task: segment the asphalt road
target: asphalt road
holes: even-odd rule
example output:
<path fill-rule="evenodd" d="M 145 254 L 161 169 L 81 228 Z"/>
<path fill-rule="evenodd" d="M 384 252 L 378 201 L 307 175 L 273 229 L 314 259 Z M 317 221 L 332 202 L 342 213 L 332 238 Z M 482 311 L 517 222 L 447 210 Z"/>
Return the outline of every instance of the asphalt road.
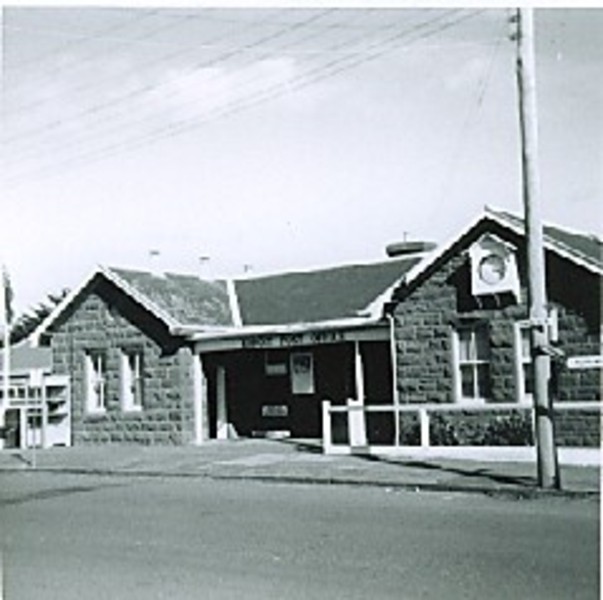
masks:
<path fill-rule="evenodd" d="M 592 499 L 528 499 L 493 498 L 475 494 L 398 492 L 386 489 L 339 486 L 274 484 L 200 479 L 79 476 L 25 472 L 0 474 L 0 526 L 5 600 L 138 599 L 356 599 L 599 599 L 599 504 Z"/>

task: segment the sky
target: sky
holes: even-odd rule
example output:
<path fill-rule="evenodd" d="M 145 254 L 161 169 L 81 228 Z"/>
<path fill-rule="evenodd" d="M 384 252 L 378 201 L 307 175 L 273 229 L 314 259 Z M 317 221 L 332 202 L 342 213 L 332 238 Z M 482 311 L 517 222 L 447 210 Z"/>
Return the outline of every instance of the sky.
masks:
<path fill-rule="evenodd" d="M 444 243 L 479 215 L 485 205 L 522 214 L 518 105 L 510 12 L 504 9 L 332 8 L 180 8 L 65 5 L 58 7 L 4 7 L 2 18 L 2 189 L 0 229 L 0 258 L 9 269 L 18 313 L 60 290 L 75 287 L 99 264 L 200 274 L 204 277 L 234 277 L 386 259 L 385 245 L 405 239 Z M 535 8 L 536 68 L 542 213 L 545 221 L 600 235 L 603 200 L 603 10 L 598 8 Z"/>

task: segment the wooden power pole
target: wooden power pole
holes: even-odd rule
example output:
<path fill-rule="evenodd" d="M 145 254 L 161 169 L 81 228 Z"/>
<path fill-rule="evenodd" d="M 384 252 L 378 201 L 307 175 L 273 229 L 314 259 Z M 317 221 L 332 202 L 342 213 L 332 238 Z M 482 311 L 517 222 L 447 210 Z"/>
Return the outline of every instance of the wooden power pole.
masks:
<path fill-rule="evenodd" d="M 531 350 L 534 385 L 533 389 L 538 472 L 538 485 L 543 488 L 560 488 L 560 481 L 554 432 L 553 409 L 548 389 L 551 364 L 548 324 L 543 233 L 539 193 L 540 186 L 537 162 L 538 138 L 537 132 L 535 70 L 533 27 L 533 9 L 520 7 L 517 11 L 517 71 L 521 140 L 523 196 L 527 245 L 529 315 L 531 326 Z"/>

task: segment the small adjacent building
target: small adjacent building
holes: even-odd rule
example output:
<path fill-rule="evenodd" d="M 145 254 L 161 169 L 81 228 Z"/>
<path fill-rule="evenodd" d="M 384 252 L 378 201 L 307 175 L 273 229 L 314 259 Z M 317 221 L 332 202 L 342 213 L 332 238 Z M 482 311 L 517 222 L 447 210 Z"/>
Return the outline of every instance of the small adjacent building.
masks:
<path fill-rule="evenodd" d="M 0 351 L 0 399 L 4 413 L 4 427 L 3 434 L 0 438 L 1 447 L 8 449 L 17 448 L 64 446 L 70 445 L 71 440 L 70 417 L 70 397 L 69 378 L 54 374 L 52 368 L 52 354 L 50 348 L 32 347 L 28 340 L 11 347 L 8 377 L 8 388 L 3 384 L 6 373 L 6 355 L 4 350 Z M 6 399 L 3 397 L 7 388 L 8 393 Z"/>

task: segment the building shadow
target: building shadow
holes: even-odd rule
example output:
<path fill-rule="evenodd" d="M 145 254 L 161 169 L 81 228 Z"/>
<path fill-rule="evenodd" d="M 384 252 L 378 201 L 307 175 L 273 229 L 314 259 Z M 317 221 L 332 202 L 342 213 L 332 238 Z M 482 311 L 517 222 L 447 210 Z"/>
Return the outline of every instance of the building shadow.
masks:
<path fill-rule="evenodd" d="M 531 488 L 536 485 L 536 477 L 524 475 L 511 475 L 499 473 L 489 468 L 480 465 L 473 468 L 442 462 L 436 459 L 428 460 L 406 459 L 402 457 L 393 457 L 381 456 L 358 451 L 350 455 L 362 461 L 384 464 L 407 469 L 425 470 L 460 476 L 475 480 L 486 479 L 498 484 L 505 484 Z M 296 451 L 317 454 L 323 454 L 322 443 L 321 439 L 305 439 L 285 438 L 274 441 L 294 447 Z"/>
<path fill-rule="evenodd" d="M 518 485 L 526 487 L 533 487 L 536 483 L 536 478 L 532 476 L 525 476 L 505 475 L 484 467 L 468 468 L 449 464 L 445 464 L 435 461 L 426 461 L 422 460 L 397 458 L 395 459 L 387 457 L 363 454 L 354 454 L 358 457 L 371 462 L 378 462 L 406 468 L 412 468 L 435 471 L 452 474 L 475 479 L 481 479 L 486 478 L 496 483 L 505 484 Z"/>

